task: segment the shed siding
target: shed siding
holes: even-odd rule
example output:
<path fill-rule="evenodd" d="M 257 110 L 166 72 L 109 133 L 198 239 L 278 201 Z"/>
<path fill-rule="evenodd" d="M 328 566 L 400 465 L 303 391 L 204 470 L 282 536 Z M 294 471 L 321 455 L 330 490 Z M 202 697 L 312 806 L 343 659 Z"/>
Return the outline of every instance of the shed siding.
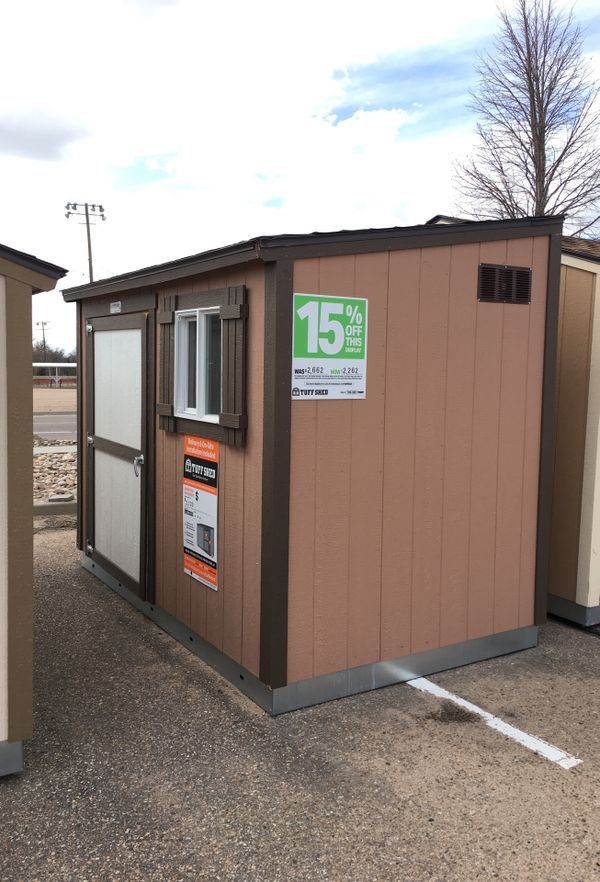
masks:
<path fill-rule="evenodd" d="M 533 623 L 537 504 L 548 240 L 537 238 L 295 261 L 294 290 L 305 293 L 369 297 L 369 329 L 367 396 L 366 401 L 292 402 L 288 670 L 289 682 L 445 645 Z M 477 303 L 477 267 L 481 261 L 533 267 L 532 307 Z"/>
<path fill-rule="evenodd" d="M 550 593 L 575 602 L 577 591 L 579 546 L 586 433 L 594 305 L 594 275 L 579 269 L 562 265 L 561 278 L 556 405 L 556 447 L 551 535 L 550 578 Z"/>
<path fill-rule="evenodd" d="M 258 675 L 260 628 L 260 572 L 263 392 L 264 292 L 264 272 L 261 266 L 234 268 L 227 273 L 212 274 L 161 288 L 160 293 L 185 293 L 241 284 L 247 285 L 249 306 L 247 366 L 248 425 L 247 444 L 243 449 L 220 445 L 219 522 L 219 590 L 215 592 L 185 574 L 182 559 L 183 538 L 181 486 L 183 455 L 183 436 L 169 433 L 156 429 L 156 511 L 155 602 L 220 650 L 252 672 Z M 160 334 L 158 330 L 156 346 L 160 347 Z M 199 423 L 198 434 L 203 435 Z"/>

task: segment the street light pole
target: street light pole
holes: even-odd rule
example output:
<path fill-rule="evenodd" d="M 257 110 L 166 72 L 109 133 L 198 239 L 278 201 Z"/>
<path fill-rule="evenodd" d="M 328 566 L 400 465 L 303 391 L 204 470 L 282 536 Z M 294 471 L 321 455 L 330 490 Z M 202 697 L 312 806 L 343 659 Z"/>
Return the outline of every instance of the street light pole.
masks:
<path fill-rule="evenodd" d="M 100 217 L 103 221 L 106 219 L 103 206 L 99 204 L 88 204 L 87 202 L 83 204 L 73 203 L 67 203 L 65 206 L 67 219 L 72 215 L 76 215 L 85 217 L 85 221 L 87 237 L 88 255 L 89 281 L 93 283 L 93 269 L 90 222 L 90 215 L 93 217 Z M 82 211 L 78 210 L 81 208 L 85 209 Z"/>

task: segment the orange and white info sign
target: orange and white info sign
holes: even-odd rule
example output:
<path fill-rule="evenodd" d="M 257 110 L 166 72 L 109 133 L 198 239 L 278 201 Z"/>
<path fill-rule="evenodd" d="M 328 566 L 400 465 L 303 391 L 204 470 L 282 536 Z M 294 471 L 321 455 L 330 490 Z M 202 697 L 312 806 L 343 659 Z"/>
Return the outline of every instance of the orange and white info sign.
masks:
<path fill-rule="evenodd" d="M 182 487 L 183 491 L 183 515 L 184 571 L 195 579 L 216 591 L 218 587 L 218 486 L 219 450 L 218 442 L 195 436 L 184 436 L 184 461 Z"/>

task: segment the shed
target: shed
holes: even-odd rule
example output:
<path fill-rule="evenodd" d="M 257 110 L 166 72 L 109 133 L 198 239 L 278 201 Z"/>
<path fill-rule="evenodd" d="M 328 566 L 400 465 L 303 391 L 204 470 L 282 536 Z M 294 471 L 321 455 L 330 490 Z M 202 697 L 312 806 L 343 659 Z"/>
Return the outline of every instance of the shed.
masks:
<path fill-rule="evenodd" d="M 600 292 L 600 241 L 564 236 L 562 244 L 556 416 L 556 453 L 553 495 L 549 596 L 548 607 L 550 612 L 585 626 L 600 624 L 600 331 L 600 316 L 596 302 Z"/>
<path fill-rule="evenodd" d="M 32 576 L 33 542 L 32 519 L 33 493 L 32 462 L 33 408 L 32 401 L 31 294 L 53 289 L 66 270 L 25 253 L 0 244 L 0 776 L 21 771 L 23 767 L 23 741 L 31 737 L 33 706 L 32 686 L 33 638 L 32 605 Z"/>
<path fill-rule="evenodd" d="M 274 714 L 533 646 L 546 606 L 554 416 L 554 373 L 562 218 L 543 218 L 261 237 L 64 291 L 65 300 L 77 303 L 81 371 L 79 541 L 85 567 Z"/>

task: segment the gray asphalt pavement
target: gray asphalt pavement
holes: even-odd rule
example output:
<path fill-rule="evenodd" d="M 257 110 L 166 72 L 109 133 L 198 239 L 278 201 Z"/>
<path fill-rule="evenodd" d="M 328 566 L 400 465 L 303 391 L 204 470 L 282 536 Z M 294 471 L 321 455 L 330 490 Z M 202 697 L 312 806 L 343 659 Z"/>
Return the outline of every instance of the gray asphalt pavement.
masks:
<path fill-rule="evenodd" d="M 33 423 L 35 434 L 47 440 L 76 440 L 76 413 L 41 413 L 39 414 L 34 414 Z"/>
<path fill-rule="evenodd" d="M 586 882 L 600 878 L 600 639 L 554 622 L 544 627 L 539 648 L 435 676 L 435 682 L 584 760 L 567 772 L 435 698 L 402 685 L 271 719 L 217 675 L 79 567 L 73 529 L 36 534 L 36 737 L 26 750 L 26 774 L 0 782 L 0 878 L 5 882 L 116 882 L 194 882 L 198 880 L 372 882 Z"/>

